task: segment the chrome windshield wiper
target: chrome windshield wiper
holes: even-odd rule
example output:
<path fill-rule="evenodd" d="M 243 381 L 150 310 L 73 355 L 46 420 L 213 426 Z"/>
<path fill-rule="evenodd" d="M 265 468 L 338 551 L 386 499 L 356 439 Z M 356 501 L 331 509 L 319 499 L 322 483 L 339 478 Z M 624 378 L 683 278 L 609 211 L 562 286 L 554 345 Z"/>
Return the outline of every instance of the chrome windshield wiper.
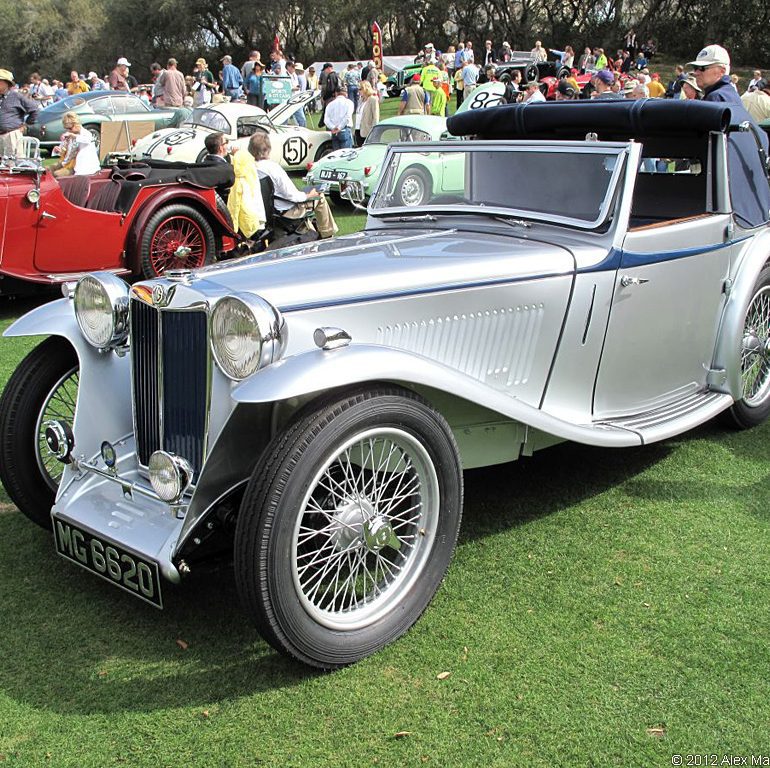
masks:
<path fill-rule="evenodd" d="M 434 213 L 426 214 L 401 215 L 397 216 L 386 212 L 378 215 L 397 221 L 428 221 L 433 222 L 437 221 L 439 217 L 468 215 L 483 216 L 499 221 L 511 227 L 528 228 L 532 227 L 532 223 L 524 219 L 497 213 L 493 213 L 480 209 L 467 208 L 460 210 L 440 210 Z"/>
<path fill-rule="evenodd" d="M 437 221 L 437 217 L 433 214 L 429 214 L 395 215 L 393 214 L 383 213 L 378 215 L 380 215 L 387 218 L 392 221 L 404 222 L 409 221 L 422 221 L 433 222 Z"/>

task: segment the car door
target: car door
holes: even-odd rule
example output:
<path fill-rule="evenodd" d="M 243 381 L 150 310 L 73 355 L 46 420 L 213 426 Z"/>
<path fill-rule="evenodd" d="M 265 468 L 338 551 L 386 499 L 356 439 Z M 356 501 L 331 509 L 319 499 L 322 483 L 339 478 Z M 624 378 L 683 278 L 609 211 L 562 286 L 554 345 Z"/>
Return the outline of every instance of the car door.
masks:
<path fill-rule="evenodd" d="M 59 184 L 49 173 L 42 178 L 40 204 L 37 213 L 35 250 L 34 259 L 35 268 L 41 272 L 55 274 L 122 267 L 125 233 L 121 214 L 91 210 L 81 206 L 74 205 L 65 197 Z M 86 185 L 92 189 L 97 182 L 94 177 L 80 176 L 72 180 Z"/>
<path fill-rule="evenodd" d="M 675 401 L 706 387 L 720 319 L 726 298 L 724 288 L 734 247 L 728 238 L 731 231 L 731 213 L 698 213 L 693 207 L 687 216 L 633 226 L 626 233 L 621 251 L 615 254 L 618 265 L 610 314 L 594 395 L 594 419 L 641 413 Z M 670 164 L 672 174 L 682 174 L 682 179 L 660 179 L 673 184 L 689 183 L 683 172 Z M 644 160 L 638 179 L 657 170 Z M 666 204 L 660 199 L 656 210 L 662 211 Z"/>

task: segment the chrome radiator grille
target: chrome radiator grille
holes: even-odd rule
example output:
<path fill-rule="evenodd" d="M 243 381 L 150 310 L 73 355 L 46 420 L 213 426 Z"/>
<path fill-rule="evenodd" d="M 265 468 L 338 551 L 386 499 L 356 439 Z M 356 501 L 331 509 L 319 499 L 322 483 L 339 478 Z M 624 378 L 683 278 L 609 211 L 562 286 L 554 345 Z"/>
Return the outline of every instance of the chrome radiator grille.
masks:
<path fill-rule="evenodd" d="M 203 311 L 162 311 L 135 299 L 131 303 L 131 348 L 135 427 L 138 458 L 141 466 L 147 466 L 150 456 L 155 450 L 162 449 L 186 458 L 191 463 L 197 476 L 204 461 L 209 387 L 207 314 Z"/>

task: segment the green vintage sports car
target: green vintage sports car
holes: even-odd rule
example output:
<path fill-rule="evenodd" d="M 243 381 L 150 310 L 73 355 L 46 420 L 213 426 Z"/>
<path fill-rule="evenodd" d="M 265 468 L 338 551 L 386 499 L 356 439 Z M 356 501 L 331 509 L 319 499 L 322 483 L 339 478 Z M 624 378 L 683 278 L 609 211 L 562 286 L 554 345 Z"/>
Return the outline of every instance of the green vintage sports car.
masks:
<path fill-rule="evenodd" d="M 305 178 L 307 184 L 325 184 L 332 194 L 339 193 L 341 181 L 360 181 L 363 185 L 365 195 L 369 198 L 377 184 L 389 144 L 401 142 L 419 142 L 452 139 L 447 133 L 445 117 L 422 115 L 405 115 L 384 119 L 375 126 L 361 147 L 336 150 L 311 166 Z M 439 193 L 441 189 L 441 173 L 434 174 L 431 166 L 436 161 L 426 155 L 424 167 L 414 166 L 403 173 L 397 185 L 397 193 L 405 206 L 421 205 L 430 195 Z"/>
<path fill-rule="evenodd" d="M 189 114 L 189 110 L 169 107 L 164 109 L 155 109 L 149 106 L 133 93 L 101 90 L 69 96 L 39 111 L 36 123 L 28 127 L 27 135 L 38 138 L 42 148 L 51 149 L 59 144 L 64 131 L 61 120 L 65 113 L 72 112 L 77 114 L 83 126 L 92 134 L 97 150 L 101 141 L 101 123 L 115 121 L 153 121 L 156 129 L 175 127 Z"/>

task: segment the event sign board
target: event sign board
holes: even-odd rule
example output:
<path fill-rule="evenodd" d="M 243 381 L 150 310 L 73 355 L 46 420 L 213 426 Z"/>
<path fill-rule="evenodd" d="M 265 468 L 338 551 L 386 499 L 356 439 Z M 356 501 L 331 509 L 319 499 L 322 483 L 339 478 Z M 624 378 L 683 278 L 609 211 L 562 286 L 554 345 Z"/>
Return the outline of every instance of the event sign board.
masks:
<path fill-rule="evenodd" d="M 292 89 L 291 78 L 287 76 L 269 75 L 263 75 L 262 80 L 262 94 L 265 103 L 272 104 L 278 104 L 287 101 L 292 95 Z"/>

